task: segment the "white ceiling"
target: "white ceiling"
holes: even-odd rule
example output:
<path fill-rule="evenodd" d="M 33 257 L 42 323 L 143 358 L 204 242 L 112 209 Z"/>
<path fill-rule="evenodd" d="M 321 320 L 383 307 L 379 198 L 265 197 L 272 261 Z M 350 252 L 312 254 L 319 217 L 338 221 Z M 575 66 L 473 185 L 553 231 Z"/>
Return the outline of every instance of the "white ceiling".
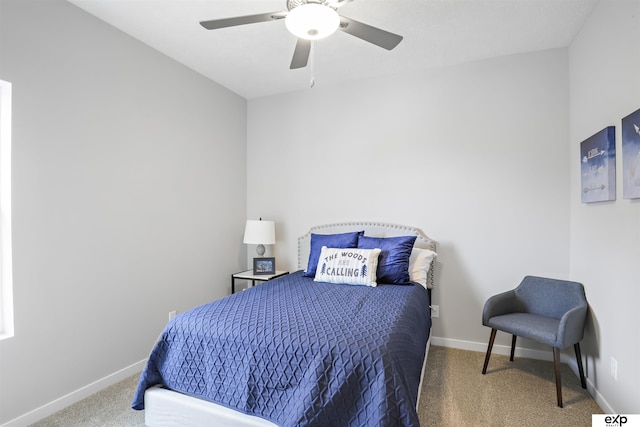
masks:
<path fill-rule="evenodd" d="M 199 21 L 286 10 L 286 0 L 67 0 L 150 46 L 248 99 L 298 90 L 307 90 L 313 73 L 316 86 L 419 69 L 451 65 L 492 57 L 569 46 L 598 0 L 355 0 L 337 9 L 341 15 L 402 35 L 404 39 L 394 50 L 388 51 L 340 31 L 325 39 L 316 42 L 310 61 L 315 65 L 298 70 L 289 70 L 296 38 L 287 31 L 283 20 L 252 24 L 208 31 L 199 25 Z"/>

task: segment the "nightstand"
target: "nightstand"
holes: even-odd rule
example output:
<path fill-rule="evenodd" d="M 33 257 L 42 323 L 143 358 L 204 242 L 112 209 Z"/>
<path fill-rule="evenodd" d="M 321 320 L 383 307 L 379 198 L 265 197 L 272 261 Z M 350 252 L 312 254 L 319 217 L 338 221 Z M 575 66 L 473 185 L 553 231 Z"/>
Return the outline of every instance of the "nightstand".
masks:
<path fill-rule="evenodd" d="M 256 281 L 259 282 L 269 281 L 270 280 L 290 273 L 287 271 L 280 271 L 276 270 L 275 274 L 265 274 L 257 275 L 253 274 L 253 270 L 247 270 L 245 271 L 236 273 L 231 275 L 232 294 L 235 293 L 235 282 L 237 279 L 244 280 L 251 280 L 252 284 L 252 287 L 255 286 Z"/>

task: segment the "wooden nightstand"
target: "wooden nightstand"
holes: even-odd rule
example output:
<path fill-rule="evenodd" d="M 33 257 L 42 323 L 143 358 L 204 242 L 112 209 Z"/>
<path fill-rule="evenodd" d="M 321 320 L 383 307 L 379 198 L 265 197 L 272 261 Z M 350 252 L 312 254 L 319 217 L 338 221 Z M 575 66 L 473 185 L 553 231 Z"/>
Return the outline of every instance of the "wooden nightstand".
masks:
<path fill-rule="evenodd" d="M 280 271 L 276 270 L 275 274 L 257 275 L 253 274 L 253 270 L 247 270 L 245 271 L 236 273 L 231 275 L 231 282 L 232 294 L 235 293 L 235 282 L 237 279 L 244 280 L 251 280 L 252 283 L 252 287 L 255 286 L 256 281 L 259 282 L 269 281 L 270 280 L 290 273 L 287 271 Z"/>

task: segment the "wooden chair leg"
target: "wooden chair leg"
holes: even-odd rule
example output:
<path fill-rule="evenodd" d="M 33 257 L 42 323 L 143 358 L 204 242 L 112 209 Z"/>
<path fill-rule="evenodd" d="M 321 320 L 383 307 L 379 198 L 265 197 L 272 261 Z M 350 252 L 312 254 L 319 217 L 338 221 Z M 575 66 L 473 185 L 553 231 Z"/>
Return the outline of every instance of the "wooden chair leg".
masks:
<path fill-rule="evenodd" d="M 494 342 L 497 330 L 492 328 L 491 332 L 487 350 L 483 367 L 482 374 L 486 374 L 487 367 L 489 362 L 490 356 Z"/>
<path fill-rule="evenodd" d="M 587 388 L 586 381 L 584 374 L 580 348 L 579 343 L 575 343 L 574 346 L 577 362 L 582 388 L 585 389 Z"/>
<path fill-rule="evenodd" d="M 563 408 L 562 395 L 562 389 L 560 371 L 560 349 L 555 347 L 553 349 L 555 376 L 556 383 L 557 401 L 558 407 Z"/>
<path fill-rule="evenodd" d="M 516 343 L 517 336 L 515 335 L 512 336 L 511 350 L 510 357 L 510 361 L 514 361 L 514 355 Z"/>

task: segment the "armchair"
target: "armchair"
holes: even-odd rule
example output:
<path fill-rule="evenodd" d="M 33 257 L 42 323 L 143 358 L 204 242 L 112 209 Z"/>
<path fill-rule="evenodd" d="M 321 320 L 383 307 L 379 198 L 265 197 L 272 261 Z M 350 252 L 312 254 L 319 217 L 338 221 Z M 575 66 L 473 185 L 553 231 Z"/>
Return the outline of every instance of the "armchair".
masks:
<path fill-rule="evenodd" d="M 586 388 L 579 342 L 583 337 L 585 320 L 588 307 L 582 283 L 531 276 L 526 276 L 515 289 L 490 297 L 483 307 L 482 324 L 491 328 L 491 332 L 482 373 L 486 373 L 497 330 L 512 334 L 510 361 L 513 361 L 517 335 L 553 347 L 553 351 L 557 399 L 557 405 L 563 408 L 560 369 L 560 350 L 572 345 L 574 346 L 582 388 Z"/>

